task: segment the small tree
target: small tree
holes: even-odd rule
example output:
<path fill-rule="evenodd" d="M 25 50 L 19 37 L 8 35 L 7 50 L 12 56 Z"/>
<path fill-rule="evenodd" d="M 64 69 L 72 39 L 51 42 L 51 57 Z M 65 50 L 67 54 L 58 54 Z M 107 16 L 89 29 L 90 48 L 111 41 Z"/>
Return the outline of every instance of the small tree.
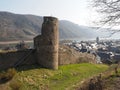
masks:
<path fill-rule="evenodd" d="M 95 7 L 97 12 L 103 15 L 103 16 L 100 21 L 101 24 L 105 24 L 113 26 L 116 25 L 120 25 L 120 0 L 92 0 L 93 2 L 93 7 Z"/>

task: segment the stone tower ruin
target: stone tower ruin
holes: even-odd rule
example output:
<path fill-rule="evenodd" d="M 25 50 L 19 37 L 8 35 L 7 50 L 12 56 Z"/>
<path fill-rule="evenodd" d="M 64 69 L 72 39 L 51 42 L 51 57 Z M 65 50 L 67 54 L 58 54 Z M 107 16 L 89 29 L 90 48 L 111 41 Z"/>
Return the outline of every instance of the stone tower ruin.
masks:
<path fill-rule="evenodd" d="M 38 63 L 40 65 L 47 68 L 54 69 L 58 69 L 58 46 L 59 48 L 58 44 L 59 46 L 58 42 L 59 44 L 58 24 L 58 19 L 54 17 L 44 17 L 44 20 L 42 26 L 41 35 L 38 35 L 38 36 L 34 38 L 34 46 L 37 51 L 36 52 Z"/>

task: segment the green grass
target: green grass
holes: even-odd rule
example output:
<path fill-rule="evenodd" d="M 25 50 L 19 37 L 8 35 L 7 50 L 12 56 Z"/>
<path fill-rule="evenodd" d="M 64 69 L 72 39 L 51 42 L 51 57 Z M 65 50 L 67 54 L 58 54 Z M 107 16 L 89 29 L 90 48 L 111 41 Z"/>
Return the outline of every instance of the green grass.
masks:
<path fill-rule="evenodd" d="M 32 69 L 25 70 L 21 71 L 19 67 L 19 70 L 17 74 L 16 74 L 10 83 L 13 83 L 14 86 L 14 83 L 13 82 L 18 82 L 17 84 L 18 86 L 20 82 L 20 86 L 21 84 L 20 90 L 63 90 L 67 89 L 69 90 L 73 90 L 74 85 L 75 85 L 85 79 L 93 76 L 98 74 L 99 73 L 103 72 L 108 69 L 108 66 L 104 65 L 100 65 L 94 64 L 82 63 L 84 64 L 74 64 L 61 66 L 60 65 L 59 70 L 52 70 L 40 68 L 38 67 L 34 68 L 34 65 Z"/>

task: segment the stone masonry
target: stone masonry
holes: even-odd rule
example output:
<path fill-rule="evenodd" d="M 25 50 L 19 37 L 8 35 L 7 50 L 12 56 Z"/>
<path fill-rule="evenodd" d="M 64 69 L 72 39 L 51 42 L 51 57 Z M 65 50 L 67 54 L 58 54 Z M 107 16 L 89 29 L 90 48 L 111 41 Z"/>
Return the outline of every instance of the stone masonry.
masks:
<path fill-rule="evenodd" d="M 36 50 L 36 52 L 38 64 L 44 67 L 52 69 L 58 69 L 58 51 L 59 43 L 58 45 L 59 41 L 58 26 L 58 19 L 54 17 L 44 17 L 44 21 L 42 25 L 42 28 L 41 35 L 38 35 L 38 36 L 34 38 L 34 46 Z"/>

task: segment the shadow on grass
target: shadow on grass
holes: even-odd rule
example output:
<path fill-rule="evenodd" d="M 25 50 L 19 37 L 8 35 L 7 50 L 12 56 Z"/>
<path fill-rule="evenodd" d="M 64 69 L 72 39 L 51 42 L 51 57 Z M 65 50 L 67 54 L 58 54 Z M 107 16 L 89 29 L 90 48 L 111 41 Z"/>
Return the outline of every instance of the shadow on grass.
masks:
<path fill-rule="evenodd" d="M 0 73 L 0 84 L 3 84 L 11 80 L 17 72 L 16 73 L 16 69 L 12 68 L 8 68 L 10 69 L 2 71 Z"/>
<path fill-rule="evenodd" d="M 111 75 L 105 78 L 106 79 L 115 78 L 116 77 L 120 77 L 120 75 Z"/>
<path fill-rule="evenodd" d="M 12 79 L 15 75 L 17 72 L 30 70 L 33 69 L 38 69 L 43 68 L 43 67 L 37 64 L 33 64 L 35 65 L 27 65 L 19 66 L 15 68 L 11 68 L 4 70 L 0 71 L 0 84 L 4 84 L 10 81 L 11 79 L 12 81 Z"/>
<path fill-rule="evenodd" d="M 11 80 L 13 78 L 9 79 L 6 79 L 8 78 L 4 77 L 0 79 L 0 84 L 4 84 Z"/>
<path fill-rule="evenodd" d="M 33 69 L 36 69 L 45 68 L 37 64 L 33 64 L 35 65 L 25 65 L 19 66 L 15 68 L 18 72 L 21 71 L 25 71 Z"/>

